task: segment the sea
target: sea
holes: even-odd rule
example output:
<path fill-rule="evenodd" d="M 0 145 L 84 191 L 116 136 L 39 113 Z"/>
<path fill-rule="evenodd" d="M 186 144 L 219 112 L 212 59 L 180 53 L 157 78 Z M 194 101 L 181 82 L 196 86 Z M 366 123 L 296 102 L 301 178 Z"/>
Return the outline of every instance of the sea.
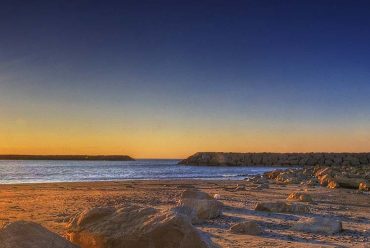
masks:
<path fill-rule="evenodd" d="M 0 160 L 0 184 L 38 183 L 59 182 L 78 182 L 101 181 L 130 180 L 175 179 L 200 179 L 237 180 L 267 172 L 279 168 L 265 166 L 261 167 L 251 166 L 240 167 L 224 166 L 202 166 L 178 165 L 179 160 L 171 159 L 140 159 L 135 161 L 79 161 L 31 160 Z"/>

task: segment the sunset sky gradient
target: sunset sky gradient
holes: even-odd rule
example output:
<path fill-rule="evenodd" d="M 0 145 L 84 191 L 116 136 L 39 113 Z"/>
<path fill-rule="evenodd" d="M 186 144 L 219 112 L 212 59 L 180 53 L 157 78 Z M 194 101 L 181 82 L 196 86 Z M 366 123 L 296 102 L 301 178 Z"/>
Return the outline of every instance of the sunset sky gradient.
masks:
<path fill-rule="evenodd" d="M 287 152 L 336 151 L 361 152 L 370 150 L 370 1 L 364 1 L 191 1 L 3 1 L 0 12 L 0 154 L 125 154 L 138 158 L 182 158 L 198 151 L 226 151 L 243 152 L 264 151 Z"/>

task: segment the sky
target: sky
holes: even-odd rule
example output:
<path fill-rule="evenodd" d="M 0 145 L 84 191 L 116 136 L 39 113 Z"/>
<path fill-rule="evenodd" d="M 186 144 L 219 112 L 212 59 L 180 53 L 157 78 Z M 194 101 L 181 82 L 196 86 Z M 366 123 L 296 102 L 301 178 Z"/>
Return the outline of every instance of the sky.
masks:
<path fill-rule="evenodd" d="M 125 154 L 138 158 L 184 158 L 198 151 L 269 152 L 362 152 L 370 150 L 370 1 L 311 0 L 307 1 L 279 0 L 237 1 L 181 1 L 95 1 L 91 0 L 59 1 L 6 1 L 0 7 L 0 154 Z"/>

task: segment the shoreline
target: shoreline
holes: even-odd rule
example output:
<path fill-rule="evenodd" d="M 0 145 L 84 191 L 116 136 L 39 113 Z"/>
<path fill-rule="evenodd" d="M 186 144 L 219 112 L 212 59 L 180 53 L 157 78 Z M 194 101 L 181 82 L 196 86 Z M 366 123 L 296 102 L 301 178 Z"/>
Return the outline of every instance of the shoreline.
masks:
<path fill-rule="evenodd" d="M 76 181 L 66 182 L 42 182 L 28 183 L 30 182 L 24 183 L 18 183 L 0 184 L 0 190 L 2 186 L 50 186 L 62 184 L 97 184 L 101 184 L 107 183 L 105 184 L 134 183 L 138 182 L 161 183 L 166 183 L 164 182 L 172 183 L 174 182 L 182 184 L 187 184 L 191 182 L 195 183 L 200 182 L 217 182 L 219 183 L 224 181 L 232 183 L 245 182 L 245 179 L 226 179 L 222 180 L 218 179 L 190 179 L 185 178 L 181 179 L 131 179 L 113 180 L 91 181 Z"/>
<path fill-rule="evenodd" d="M 239 178 L 234 177 L 226 178 L 211 177 L 209 178 L 159 178 L 137 179 L 127 179 L 109 180 L 111 179 L 103 180 L 81 181 L 64 181 L 42 182 L 28 182 L 12 183 L 14 182 L 8 183 L 0 183 L 0 187 L 2 185 L 12 186 L 23 185 L 32 185 L 55 184 L 62 184 L 77 183 L 75 184 L 82 183 L 102 183 L 106 182 L 108 183 L 112 182 L 117 183 L 122 182 L 141 181 L 145 182 L 152 181 L 156 182 L 173 181 L 195 181 L 193 182 L 202 181 L 215 181 L 219 182 L 224 181 L 231 182 L 235 182 L 247 180 L 248 178 L 252 178 L 256 176 L 262 176 L 263 174 L 262 172 L 261 174 L 245 175 L 244 175 Z"/>
<path fill-rule="evenodd" d="M 160 209 L 167 209 L 175 206 L 181 194 L 185 189 L 194 188 L 212 195 L 217 194 L 221 196 L 220 200 L 223 204 L 223 216 L 195 226 L 200 230 L 204 232 L 216 243 L 222 247 L 266 247 L 270 246 L 281 247 L 362 247 L 370 241 L 367 237 L 370 232 L 370 218 L 367 213 L 370 206 L 370 195 L 350 189 L 330 189 L 318 186 L 310 187 L 293 184 L 282 185 L 270 182 L 268 187 L 259 189 L 260 183 L 244 180 L 196 180 L 139 180 L 88 182 L 75 182 L 24 184 L 0 184 L 0 190 L 2 197 L 0 203 L 0 226 L 19 220 L 28 220 L 36 222 L 63 236 L 66 234 L 66 225 L 75 215 L 88 208 L 109 206 L 116 207 L 135 205 Z M 287 196 L 294 191 L 303 191 L 308 193 L 314 198 L 314 203 L 308 205 L 312 212 L 305 214 L 299 214 L 267 213 L 254 210 L 255 203 L 269 201 L 286 201 Z M 343 222 L 343 232 L 334 235 L 314 234 L 293 231 L 289 228 L 300 218 L 308 216 L 324 216 L 338 218 Z M 264 230 L 263 234 L 258 236 L 233 234 L 229 232 L 230 226 L 243 220 L 252 220 L 257 222 Z"/>

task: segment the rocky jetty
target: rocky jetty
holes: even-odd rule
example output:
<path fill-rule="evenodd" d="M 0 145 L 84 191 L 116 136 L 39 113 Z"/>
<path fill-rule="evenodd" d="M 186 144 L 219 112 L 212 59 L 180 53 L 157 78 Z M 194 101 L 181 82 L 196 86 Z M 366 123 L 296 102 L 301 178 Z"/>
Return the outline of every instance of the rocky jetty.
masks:
<path fill-rule="evenodd" d="M 0 160 L 69 160 L 88 161 L 133 161 L 135 160 L 131 157 L 126 155 L 0 155 Z"/>
<path fill-rule="evenodd" d="M 370 165 L 370 153 L 234 153 L 212 152 L 199 152 L 178 163 L 180 164 L 191 165 L 203 165 L 216 166 L 220 165 L 237 166 L 281 166 L 313 166 L 317 165 L 334 166 L 347 166 Z"/>

